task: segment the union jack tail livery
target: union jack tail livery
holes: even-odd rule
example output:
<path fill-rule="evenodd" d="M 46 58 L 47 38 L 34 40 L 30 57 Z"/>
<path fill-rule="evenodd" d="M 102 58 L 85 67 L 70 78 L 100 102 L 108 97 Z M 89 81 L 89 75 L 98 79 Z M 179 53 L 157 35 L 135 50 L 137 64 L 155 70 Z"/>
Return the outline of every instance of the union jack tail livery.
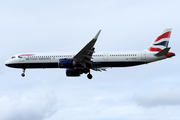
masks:
<path fill-rule="evenodd" d="M 150 51 L 155 52 L 160 51 L 168 47 L 168 45 L 171 33 L 172 29 L 170 27 L 169 29 L 165 29 L 157 38 L 150 46 L 148 49 Z"/>
<path fill-rule="evenodd" d="M 154 55 L 158 57 L 162 56 L 166 56 L 167 58 L 175 56 L 175 53 L 169 52 L 170 48 L 169 46 L 168 48 L 168 45 L 172 29 L 170 28 L 166 29 L 157 37 L 157 38 L 150 46 L 148 49 L 148 51 L 153 52 L 158 52 L 158 53 Z"/>

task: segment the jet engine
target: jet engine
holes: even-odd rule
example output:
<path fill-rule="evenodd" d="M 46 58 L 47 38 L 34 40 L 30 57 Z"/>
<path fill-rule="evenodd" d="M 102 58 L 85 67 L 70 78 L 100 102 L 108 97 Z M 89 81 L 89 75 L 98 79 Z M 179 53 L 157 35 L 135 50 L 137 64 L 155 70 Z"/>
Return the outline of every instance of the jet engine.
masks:
<path fill-rule="evenodd" d="M 62 68 L 72 68 L 73 66 L 73 59 L 69 59 L 65 58 L 63 59 L 59 59 L 59 67 Z"/>
<path fill-rule="evenodd" d="M 67 69 L 66 72 L 66 76 L 73 76 L 71 77 L 76 76 L 80 76 L 80 71 L 77 69 Z"/>

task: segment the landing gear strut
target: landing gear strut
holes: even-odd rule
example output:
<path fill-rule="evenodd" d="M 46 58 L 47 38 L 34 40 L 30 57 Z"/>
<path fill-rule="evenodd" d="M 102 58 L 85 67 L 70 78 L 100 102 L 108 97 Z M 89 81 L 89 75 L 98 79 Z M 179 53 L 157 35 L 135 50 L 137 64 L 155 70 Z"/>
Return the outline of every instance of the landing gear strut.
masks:
<path fill-rule="evenodd" d="M 23 77 L 25 77 L 25 71 L 26 69 L 24 67 L 23 72 L 21 75 Z"/>

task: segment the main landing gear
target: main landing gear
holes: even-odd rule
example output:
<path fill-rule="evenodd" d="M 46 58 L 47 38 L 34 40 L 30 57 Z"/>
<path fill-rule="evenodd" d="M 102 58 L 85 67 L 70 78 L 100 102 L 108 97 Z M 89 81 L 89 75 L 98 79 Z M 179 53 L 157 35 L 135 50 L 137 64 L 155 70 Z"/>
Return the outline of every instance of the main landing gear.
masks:
<path fill-rule="evenodd" d="M 92 74 L 90 74 L 90 70 L 91 69 L 87 68 L 83 70 L 83 73 L 87 74 L 88 73 L 87 77 L 88 79 L 92 79 L 93 75 L 92 77 Z"/>
<path fill-rule="evenodd" d="M 25 77 L 25 71 L 26 69 L 24 67 L 23 72 L 21 75 L 23 77 Z"/>

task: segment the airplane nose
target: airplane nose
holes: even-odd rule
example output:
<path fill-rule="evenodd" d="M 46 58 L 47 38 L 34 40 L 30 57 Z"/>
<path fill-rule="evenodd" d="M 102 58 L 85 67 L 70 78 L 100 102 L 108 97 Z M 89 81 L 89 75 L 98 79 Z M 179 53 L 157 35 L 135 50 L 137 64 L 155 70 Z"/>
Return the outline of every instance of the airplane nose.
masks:
<path fill-rule="evenodd" d="M 5 65 L 8 66 L 8 62 L 6 60 Z"/>
<path fill-rule="evenodd" d="M 10 60 L 6 60 L 8 61 L 5 61 L 5 65 L 8 67 L 10 67 Z"/>

